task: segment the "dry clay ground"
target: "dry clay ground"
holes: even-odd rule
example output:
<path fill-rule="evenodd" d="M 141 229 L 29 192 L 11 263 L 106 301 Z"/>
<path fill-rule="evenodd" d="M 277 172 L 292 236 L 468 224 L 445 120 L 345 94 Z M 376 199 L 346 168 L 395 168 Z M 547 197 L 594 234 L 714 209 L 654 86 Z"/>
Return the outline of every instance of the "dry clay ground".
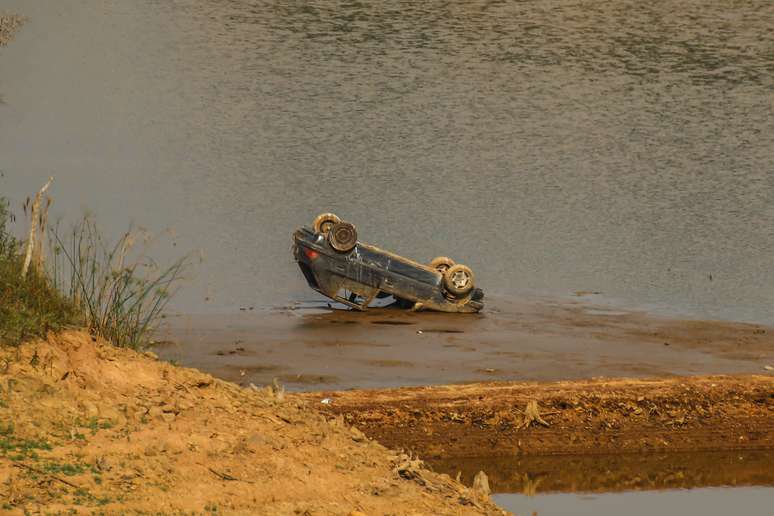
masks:
<path fill-rule="evenodd" d="M 0 348 L 0 513 L 45 513 L 72 510 L 89 513 L 163 512 L 279 514 L 502 514 L 481 490 L 471 491 L 447 476 L 427 471 L 419 460 L 386 449 L 345 424 L 342 418 L 323 414 L 276 388 L 242 388 L 194 370 L 178 367 L 129 350 L 121 350 L 81 332 L 70 332 L 16 348 Z"/>

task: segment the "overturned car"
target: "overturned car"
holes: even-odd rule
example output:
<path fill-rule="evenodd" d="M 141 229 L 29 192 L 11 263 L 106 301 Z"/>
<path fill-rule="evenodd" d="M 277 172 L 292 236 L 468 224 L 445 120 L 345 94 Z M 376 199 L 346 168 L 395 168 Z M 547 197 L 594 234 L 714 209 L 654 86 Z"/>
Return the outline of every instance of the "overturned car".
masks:
<path fill-rule="evenodd" d="M 331 213 L 325 213 L 316 217 L 311 227 L 301 227 L 293 233 L 293 255 L 310 287 L 328 297 L 355 309 L 365 310 L 375 298 L 394 297 L 398 305 L 416 310 L 430 310 L 471 313 L 480 311 L 483 307 L 483 292 L 474 286 L 474 276 L 471 269 L 446 257 L 438 257 L 425 265 L 358 241 L 356 227 Z"/>

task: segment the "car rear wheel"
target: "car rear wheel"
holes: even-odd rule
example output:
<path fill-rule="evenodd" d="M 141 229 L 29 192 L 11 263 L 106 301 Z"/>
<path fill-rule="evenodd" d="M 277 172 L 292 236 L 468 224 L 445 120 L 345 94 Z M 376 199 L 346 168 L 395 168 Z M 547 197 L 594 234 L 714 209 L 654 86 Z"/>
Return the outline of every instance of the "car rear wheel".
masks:
<path fill-rule="evenodd" d="M 336 215 L 332 213 L 324 213 L 319 215 L 314 219 L 313 224 L 313 229 L 316 233 L 320 233 L 327 234 L 331 230 L 333 226 L 342 220 Z"/>
<path fill-rule="evenodd" d="M 430 262 L 429 266 L 434 269 L 443 274 L 451 267 L 456 263 L 450 258 L 444 256 L 440 256 L 435 258 Z"/>
<path fill-rule="evenodd" d="M 336 250 L 340 252 L 348 252 L 354 248 L 357 242 L 357 232 L 355 227 L 353 224 L 346 222 L 338 222 L 332 227 L 328 233 L 328 240 L 331 246 Z"/>
<path fill-rule="evenodd" d="M 467 295 L 474 287 L 474 276 L 472 270 L 467 266 L 460 264 L 455 264 L 446 270 L 443 277 L 446 289 L 452 294 L 457 297 L 461 297 Z"/>

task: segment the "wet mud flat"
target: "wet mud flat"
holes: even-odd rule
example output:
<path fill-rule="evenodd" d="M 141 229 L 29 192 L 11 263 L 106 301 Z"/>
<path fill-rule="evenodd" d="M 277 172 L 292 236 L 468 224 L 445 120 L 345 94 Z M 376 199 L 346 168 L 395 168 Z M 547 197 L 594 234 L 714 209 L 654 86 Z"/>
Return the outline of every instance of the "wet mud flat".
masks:
<path fill-rule="evenodd" d="M 275 377 L 290 390 L 332 390 L 453 384 L 467 382 L 576 380 L 603 377 L 646 377 L 727 374 L 767 374 L 766 365 L 774 366 L 774 330 L 764 325 L 722 321 L 689 320 L 661 317 L 643 312 L 609 308 L 590 295 L 563 298 L 491 298 L 482 314 L 415 313 L 385 308 L 358 312 L 330 309 L 324 301 L 268 310 L 245 309 L 231 314 L 189 315 L 171 317 L 154 350 L 161 357 L 243 385 L 272 383 Z"/>
<path fill-rule="evenodd" d="M 478 383 L 474 384 L 395 389 L 328 392 L 297 394 L 300 398 L 317 403 L 326 411 L 339 415 L 369 436 L 391 447 L 410 450 L 425 459 L 489 458 L 547 455 L 581 455 L 611 453 L 692 452 L 726 450 L 774 450 L 774 376 L 743 375 L 644 379 L 562 381 L 545 383 L 529 382 Z"/>

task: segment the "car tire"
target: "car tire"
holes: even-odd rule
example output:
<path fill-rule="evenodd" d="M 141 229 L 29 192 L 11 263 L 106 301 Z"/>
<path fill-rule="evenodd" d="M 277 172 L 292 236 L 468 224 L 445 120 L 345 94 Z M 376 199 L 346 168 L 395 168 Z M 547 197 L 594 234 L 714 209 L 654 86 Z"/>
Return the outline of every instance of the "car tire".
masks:
<path fill-rule="evenodd" d="M 443 274 L 451 267 L 456 263 L 450 258 L 444 256 L 440 256 L 435 258 L 430 262 L 429 267 L 438 271 L 439 273 Z"/>
<path fill-rule="evenodd" d="M 456 264 L 448 268 L 443 276 L 444 281 L 444 285 L 447 291 L 456 297 L 461 297 L 467 295 L 474 287 L 474 276 L 472 270 L 467 266 L 460 264 Z"/>
<path fill-rule="evenodd" d="M 356 228 L 353 224 L 346 222 L 337 222 L 328 233 L 328 242 L 336 251 L 343 252 L 349 252 L 354 248 L 357 242 L 357 233 Z"/>
<path fill-rule="evenodd" d="M 336 215 L 332 213 L 324 213 L 319 215 L 314 219 L 313 224 L 313 229 L 316 233 L 320 233 L 327 234 L 331 230 L 333 226 L 342 220 Z"/>

